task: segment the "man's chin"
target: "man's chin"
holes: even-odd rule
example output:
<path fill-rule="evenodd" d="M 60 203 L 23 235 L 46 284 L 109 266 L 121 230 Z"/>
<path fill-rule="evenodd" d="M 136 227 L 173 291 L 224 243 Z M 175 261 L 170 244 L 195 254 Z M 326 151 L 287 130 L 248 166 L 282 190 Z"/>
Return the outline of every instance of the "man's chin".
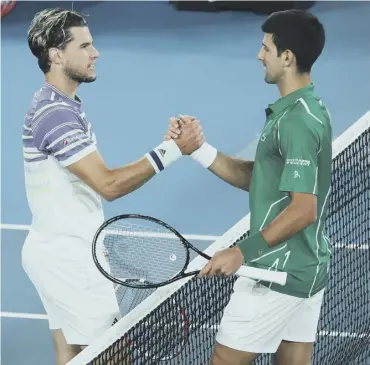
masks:
<path fill-rule="evenodd" d="M 87 77 L 82 80 L 82 83 L 91 83 L 95 81 L 96 81 L 97 77 L 98 76 L 93 76 L 95 77 Z"/>
<path fill-rule="evenodd" d="M 276 84 L 276 81 L 273 79 L 271 79 L 267 77 L 264 78 L 264 79 L 267 84 Z"/>

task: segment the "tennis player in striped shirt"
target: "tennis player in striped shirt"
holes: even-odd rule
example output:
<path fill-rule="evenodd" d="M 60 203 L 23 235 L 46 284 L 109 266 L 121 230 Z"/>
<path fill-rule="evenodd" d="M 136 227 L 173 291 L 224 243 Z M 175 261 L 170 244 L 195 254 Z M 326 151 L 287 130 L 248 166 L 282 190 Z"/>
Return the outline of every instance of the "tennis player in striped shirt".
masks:
<path fill-rule="evenodd" d="M 90 122 L 84 111 L 82 101 L 76 93 L 80 84 L 94 82 L 96 78 L 96 64 L 99 54 L 93 43 L 93 39 L 86 21 L 79 13 L 58 8 L 45 10 L 35 15 L 28 33 L 29 46 L 45 76 L 45 84 L 34 94 L 25 118 L 22 137 L 24 156 L 25 187 L 32 216 L 31 229 L 26 239 L 22 253 L 23 266 L 39 295 L 48 316 L 56 353 L 56 365 L 64 365 L 94 339 L 102 335 L 120 315 L 113 287 L 97 270 L 92 260 L 91 245 L 95 231 L 104 221 L 102 198 L 112 201 L 133 192 L 182 156 L 198 149 L 204 141 L 200 125 L 189 125 L 180 140 L 162 142 L 139 159 L 128 165 L 113 169 L 108 168 L 98 150 L 97 139 Z M 122 155 L 129 152 L 129 148 L 122 146 Z M 109 119 L 104 121 L 109 126 Z"/>

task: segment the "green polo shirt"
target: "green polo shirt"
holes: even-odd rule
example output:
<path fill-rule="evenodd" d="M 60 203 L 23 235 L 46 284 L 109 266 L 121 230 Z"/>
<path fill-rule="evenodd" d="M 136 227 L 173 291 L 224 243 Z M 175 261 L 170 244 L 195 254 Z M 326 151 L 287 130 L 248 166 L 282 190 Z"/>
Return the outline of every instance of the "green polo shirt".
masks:
<path fill-rule="evenodd" d="M 324 224 L 327 215 L 331 181 L 332 151 L 332 138 L 331 119 L 328 111 L 320 98 L 314 94 L 314 84 L 310 84 L 278 100 L 266 109 L 267 118 L 257 147 L 250 188 L 250 233 L 248 238 L 238 243 L 243 253 L 248 266 L 278 271 L 286 271 L 288 275 L 287 284 L 283 286 L 265 282 L 261 283 L 276 291 L 298 297 L 309 297 L 317 293 L 327 285 L 331 247 L 328 239 L 325 235 Z M 263 239 L 260 231 L 266 227 L 290 204 L 292 191 L 317 195 L 317 220 L 285 241 L 270 248 Z"/>

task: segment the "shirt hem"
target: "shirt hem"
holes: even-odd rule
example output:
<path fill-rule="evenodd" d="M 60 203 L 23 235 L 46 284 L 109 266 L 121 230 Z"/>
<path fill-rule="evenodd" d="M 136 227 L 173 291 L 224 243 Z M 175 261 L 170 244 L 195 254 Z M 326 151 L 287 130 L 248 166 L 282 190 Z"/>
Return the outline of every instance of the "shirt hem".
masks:
<path fill-rule="evenodd" d="M 284 294 L 290 296 L 301 298 L 309 298 L 313 296 L 322 290 L 326 288 L 327 284 L 327 282 L 324 284 L 315 288 L 316 289 L 309 292 L 303 292 L 284 286 L 283 286 L 276 284 L 271 285 L 271 283 L 269 282 L 258 282 L 262 285 L 269 288 L 270 290 Z"/>

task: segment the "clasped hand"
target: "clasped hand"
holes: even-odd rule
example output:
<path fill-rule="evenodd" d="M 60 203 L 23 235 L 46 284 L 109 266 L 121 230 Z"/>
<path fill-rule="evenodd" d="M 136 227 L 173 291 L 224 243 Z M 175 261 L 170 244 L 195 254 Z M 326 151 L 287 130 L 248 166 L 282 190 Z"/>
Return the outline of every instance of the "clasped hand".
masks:
<path fill-rule="evenodd" d="M 180 150 L 183 155 L 189 155 L 202 146 L 205 141 L 200 121 L 193 117 L 185 116 L 180 115 L 178 118 L 172 117 L 170 120 L 169 126 L 166 135 L 164 136 L 164 140 L 168 140 L 173 139 L 176 143 Z"/>

